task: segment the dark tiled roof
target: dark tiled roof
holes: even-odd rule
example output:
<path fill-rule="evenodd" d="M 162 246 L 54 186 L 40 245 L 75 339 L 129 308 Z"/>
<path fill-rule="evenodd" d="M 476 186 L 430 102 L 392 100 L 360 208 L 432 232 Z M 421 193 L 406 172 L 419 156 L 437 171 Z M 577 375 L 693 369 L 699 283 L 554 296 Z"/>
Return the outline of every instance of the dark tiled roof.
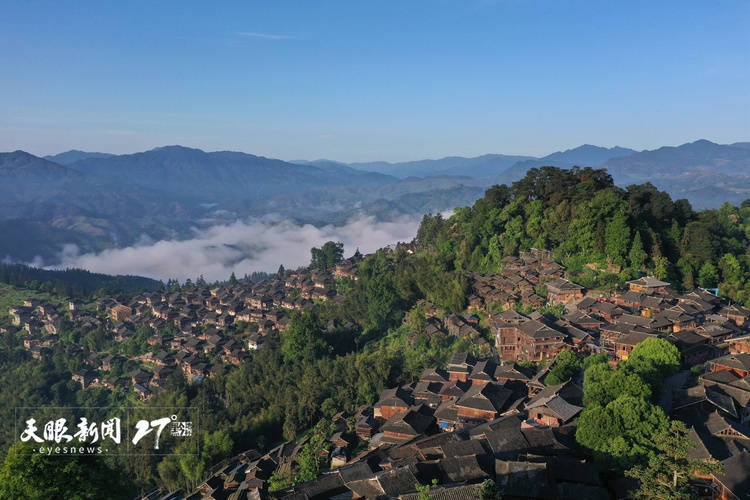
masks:
<path fill-rule="evenodd" d="M 516 380 L 527 381 L 531 378 L 514 364 L 504 364 L 498 366 L 495 371 L 494 375 L 496 379 L 501 379 Z"/>
<path fill-rule="evenodd" d="M 443 444 L 440 448 L 446 458 L 457 457 L 461 457 L 486 454 L 486 450 L 482 446 L 479 440 L 471 439 L 472 440 L 454 441 Z"/>
<path fill-rule="evenodd" d="M 709 362 L 727 367 L 746 371 L 750 371 L 750 354 L 746 353 L 740 354 L 733 354 L 714 359 Z"/>
<path fill-rule="evenodd" d="M 416 485 L 420 483 L 411 468 L 407 466 L 381 472 L 377 474 L 376 479 L 380 486 L 384 494 L 394 496 L 406 492 L 413 491 Z"/>
<path fill-rule="evenodd" d="M 529 320 L 519 325 L 518 328 L 526 335 L 533 338 L 541 338 L 558 337 L 562 338 L 566 335 L 561 332 L 556 330 L 536 320 Z"/>
<path fill-rule="evenodd" d="M 378 407 L 385 406 L 404 407 L 408 407 L 411 400 L 411 395 L 408 391 L 401 387 L 398 387 L 384 390 L 379 401 L 373 406 Z"/>
<path fill-rule="evenodd" d="M 750 453 L 744 451 L 723 461 L 724 469 L 722 473 L 714 476 L 717 480 L 734 494 L 738 498 L 747 498 L 750 494 Z"/>
<path fill-rule="evenodd" d="M 515 459 L 520 454 L 524 452 L 528 449 L 529 445 L 521 431 L 519 426 L 517 427 L 500 429 L 486 433 L 486 440 L 496 458 L 507 459 Z"/>
<path fill-rule="evenodd" d="M 387 421 L 382 427 L 382 432 L 387 432 L 410 435 L 416 436 L 425 432 L 434 421 L 434 417 L 426 415 L 415 408 L 411 408 L 407 412 L 397 414 Z"/>
<path fill-rule="evenodd" d="M 477 486 L 472 484 L 467 485 L 460 485 L 441 487 L 431 489 L 429 493 L 429 497 L 434 500 L 475 500 L 477 497 L 476 492 Z M 414 493 L 409 493 L 398 496 L 400 500 L 420 500 L 424 497 L 424 493 L 416 492 Z"/>
<path fill-rule="evenodd" d="M 555 292 L 568 291 L 579 291 L 583 289 L 583 287 L 566 279 L 562 278 L 559 278 L 548 282 L 546 285 L 549 291 Z"/>
<path fill-rule="evenodd" d="M 487 468 L 479 457 L 474 455 L 462 457 L 447 458 L 440 461 L 440 466 L 447 479 L 452 482 L 471 481 L 489 477 L 489 473 L 484 469 Z"/>
<path fill-rule="evenodd" d="M 502 408 L 510 397 L 513 392 L 497 383 L 491 382 L 483 385 L 475 385 L 468 389 L 464 396 L 460 398 L 456 405 L 457 406 L 489 411 L 500 412 Z"/>
<path fill-rule="evenodd" d="M 619 338 L 614 343 L 619 344 L 630 346 L 635 346 L 640 343 L 649 338 L 656 338 L 657 335 L 640 332 L 630 332 Z"/>
<path fill-rule="evenodd" d="M 557 457 L 550 457 L 547 461 L 548 465 L 548 469 L 552 478 L 557 481 L 572 482 L 596 486 L 600 485 L 599 470 L 596 464 L 592 462 L 583 462 L 571 457 L 559 456 Z"/>
<path fill-rule="evenodd" d="M 634 284 L 643 287 L 650 288 L 654 288 L 665 287 L 670 285 L 670 283 L 662 281 L 650 276 L 645 276 L 636 280 L 628 281 L 627 284 Z"/>
<path fill-rule="evenodd" d="M 420 380 L 424 381 L 439 382 L 447 382 L 448 378 L 447 374 L 442 370 L 437 369 L 433 368 L 426 368 L 421 375 Z"/>

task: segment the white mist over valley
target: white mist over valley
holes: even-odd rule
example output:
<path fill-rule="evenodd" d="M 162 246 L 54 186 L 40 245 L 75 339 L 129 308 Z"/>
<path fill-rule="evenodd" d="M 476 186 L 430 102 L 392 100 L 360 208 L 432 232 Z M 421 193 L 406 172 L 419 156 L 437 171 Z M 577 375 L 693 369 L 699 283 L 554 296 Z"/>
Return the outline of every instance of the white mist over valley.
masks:
<path fill-rule="evenodd" d="M 233 271 L 239 277 L 257 271 L 275 272 L 281 264 L 290 269 L 310 263 L 310 249 L 331 240 L 344 242 L 346 256 L 352 255 L 357 248 L 365 254 L 399 241 L 410 241 L 416 233 L 420 219 L 416 217 L 405 217 L 387 222 L 378 222 L 372 217 L 361 217 L 339 226 L 329 225 L 318 227 L 308 224 L 300 225 L 289 221 L 275 222 L 257 220 L 239 221 L 229 224 L 194 230 L 194 236 L 190 239 L 153 241 L 145 236 L 133 246 L 109 249 L 94 253 L 82 253 L 74 243 L 65 245 L 60 256 L 60 263 L 54 268 L 80 268 L 99 273 L 143 276 L 164 280 L 175 278 L 179 280 L 194 279 L 201 275 L 208 281 L 226 280 Z M 37 260 L 36 265 L 44 265 Z"/>

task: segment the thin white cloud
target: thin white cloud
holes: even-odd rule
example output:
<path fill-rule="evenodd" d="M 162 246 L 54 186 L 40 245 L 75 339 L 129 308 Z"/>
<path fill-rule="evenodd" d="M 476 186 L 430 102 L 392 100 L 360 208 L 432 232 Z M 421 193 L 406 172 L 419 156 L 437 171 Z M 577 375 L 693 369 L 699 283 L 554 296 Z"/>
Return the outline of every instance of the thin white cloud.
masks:
<path fill-rule="evenodd" d="M 284 40 L 293 39 L 294 37 L 286 35 L 273 34 L 254 32 L 235 32 L 236 36 L 247 38 L 252 38 L 270 40 Z"/>
<path fill-rule="evenodd" d="M 389 222 L 377 222 L 371 217 L 364 217 L 340 226 L 325 226 L 299 225 L 288 222 L 273 223 L 257 221 L 237 222 L 226 225 L 218 225 L 196 231 L 193 238 L 185 240 L 167 240 L 155 241 L 144 239 L 129 247 L 104 250 L 98 253 L 81 254 L 75 245 L 66 245 L 61 254 L 59 268 L 75 267 L 108 274 L 130 274 L 162 279 L 176 278 L 182 281 L 202 275 L 209 280 L 226 280 L 232 272 L 239 276 L 257 271 L 275 272 L 280 264 L 292 269 L 310 263 L 310 249 L 331 240 L 344 242 L 346 256 L 353 254 L 357 247 L 366 254 L 398 241 L 410 241 L 416 233 L 419 223 L 419 218 L 405 218 Z M 43 262 L 34 262 L 39 267 Z"/>

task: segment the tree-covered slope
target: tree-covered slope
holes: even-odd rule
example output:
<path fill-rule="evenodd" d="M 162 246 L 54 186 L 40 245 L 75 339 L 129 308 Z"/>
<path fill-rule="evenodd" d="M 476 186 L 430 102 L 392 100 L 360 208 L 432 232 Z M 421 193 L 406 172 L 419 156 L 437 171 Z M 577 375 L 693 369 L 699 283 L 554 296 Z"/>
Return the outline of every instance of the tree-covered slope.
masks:
<path fill-rule="evenodd" d="M 672 200 L 669 195 L 650 184 L 632 185 L 625 189 L 615 186 L 611 177 L 605 170 L 542 168 L 530 170 L 525 177 L 511 186 L 493 186 L 471 207 L 462 208 L 446 221 L 439 216 L 425 216 L 418 234 L 418 242 L 435 246 L 451 268 L 487 272 L 498 270 L 502 265 L 502 258 L 533 247 L 551 249 L 588 286 L 611 286 L 646 271 L 685 288 L 718 286 L 722 295 L 744 302 L 750 301 L 750 257 L 747 252 L 750 241 L 750 200 L 738 207 L 727 204 L 716 210 L 694 211 L 687 200 Z M 594 271 L 584 264 L 595 266 L 622 269 L 618 274 Z"/>

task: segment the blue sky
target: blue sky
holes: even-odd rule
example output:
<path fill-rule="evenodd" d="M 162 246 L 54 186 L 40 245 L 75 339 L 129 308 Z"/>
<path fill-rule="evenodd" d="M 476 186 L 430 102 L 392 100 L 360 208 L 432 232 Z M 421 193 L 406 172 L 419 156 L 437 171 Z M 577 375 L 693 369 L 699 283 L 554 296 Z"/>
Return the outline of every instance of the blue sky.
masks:
<path fill-rule="evenodd" d="M 750 1 L 603 1 L 448 0 L 371 2 L 357 1 L 190 2 L 0 1 L 0 150 L 24 149 L 36 154 L 51 154 L 72 148 L 127 153 L 172 143 L 210 150 L 232 149 L 285 159 L 396 160 L 491 153 L 542 155 L 586 143 L 644 148 L 681 144 L 701 137 L 724 143 L 750 139 Z"/>

